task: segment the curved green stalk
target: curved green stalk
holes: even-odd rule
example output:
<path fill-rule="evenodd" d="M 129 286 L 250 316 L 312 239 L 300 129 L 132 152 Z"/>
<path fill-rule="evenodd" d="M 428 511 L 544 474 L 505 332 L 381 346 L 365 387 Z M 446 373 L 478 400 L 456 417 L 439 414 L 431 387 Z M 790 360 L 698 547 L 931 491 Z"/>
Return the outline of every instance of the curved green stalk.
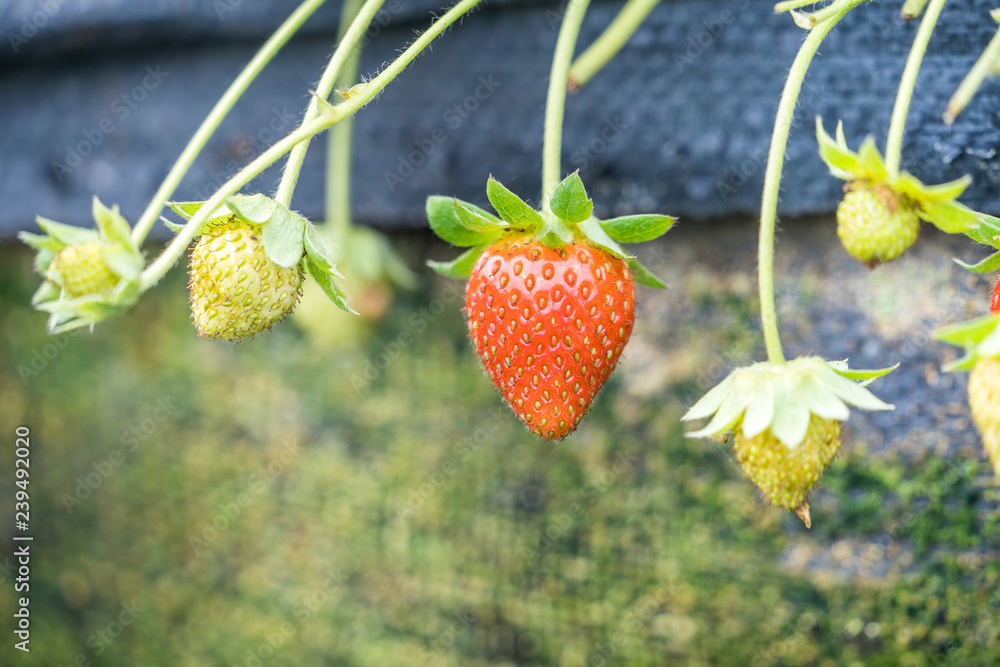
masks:
<path fill-rule="evenodd" d="M 328 133 L 326 173 L 327 180 L 325 194 L 325 221 L 339 233 L 351 226 L 351 156 L 353 136 L 353 115 L 336 126 Z M 357 81 L 362 48 L 360 44 L 353 51 L 343 68 L 337 84 L 343 89 L 347 89 Z M 342 10 L 340 40 L 344 39 L 348 25 L 360 9 L 363 0 L 346 0 Z"/>
<path fill-rule="evenodd" d="M 977 61 L 969 73 L 963 80 L 949 101 L 942 118 L 946 125 L 953 124 L 957 116 L 969 103 L 987 76 L 995 72 L 1000 64 L 1000 29 L 989 43 L 982 55 Z"/>
<path fill-rule="evenodd" d="M 343 68 L 352 57 L 375 15 L 386 0 L 367 0 L 356 14 L 340 41 L 319 82 L 301 124 L 306 125 L 320 115 L 320 100 L 326 101 L 330 96 Z M 275 200 L 287 207 L 290 203 L 309 145 L 309 141 L 305 141 L 294 149 L 289 157 L 275 196 Z"/>
<path fill-rule="evenodd" d="M 833 14 L 810 30 L 792 65 L 780 99 L 766 167 L 761 208 L 759 243 L 759 292 L 763 333 L 769 362 L 782 364 L 785 360 L 781 346 L 774 296 L 773 274 L 774 270 L 774 240 L 779 190 L 788 139 L 796 105 L 807 71 L 822 41 L 833 27 L 852 9 L 865 0 L 839 0 L 830 6 L 838 8 Z"/>
<path fill-rule="evenodd" d="M 890 174 L 898 174 L 906 120 L 920 67 L 930 39 L 946 0 L 930 0 L 916 35 L 903 72 L 892 114 L 886 145 L 886 164 Z"/>
<path fill-rule="evenodd" d="M 289 135 L 277 142 L 228 181 L 211 197 L 187 223 L 156 260 L 143 271 L 139 289 L 146 291 L 162 278 L 185 251 L 190 243 L 200 232 L 209 215 L 224 204 L 226 198 L 232 195 L 296 146 L 342 121 L 370 102 L 378 94 L 439 35 L 482 0 L 462 0 L 436 21 L 422 34 L 392 63 L 371 81 L 357 85 L 345 93 L 346 100 L 334 107 L 327 105 L 320 108 L 320 116 L 309 123 L 305 123 Z"/>
<path fill-rule="evenodd" d="M 263 69 L 309 17 L 323 4 L 326 0 L 305 0 L 265 43 L 228 88 L 198 129 L 162 183 L 133 229 L 133 239 L 138 246 L 142 243 L 159 217 L 164 207 L 209 139 L 238 100 Z"/>
<path fill-rule="evenodd" d="M 544 133 L 542 181 L 542 209 L 547 212 L 551 211 L 549 201 L 560 181 L 561 165 L 562 134 L 570 65 L 581 25 L 589 4 L 589 0 L 569 0 L 557 40 L 551 71 L 546 106 Z"/>
<path fill-rule="evenodd" d="M 605 30 L 569 68 L 569 90 L 577 90 L 587 83 L 616 55 L 632 36 L 652 10 L 659 4 L 660 0 L 629 0 Z"/>

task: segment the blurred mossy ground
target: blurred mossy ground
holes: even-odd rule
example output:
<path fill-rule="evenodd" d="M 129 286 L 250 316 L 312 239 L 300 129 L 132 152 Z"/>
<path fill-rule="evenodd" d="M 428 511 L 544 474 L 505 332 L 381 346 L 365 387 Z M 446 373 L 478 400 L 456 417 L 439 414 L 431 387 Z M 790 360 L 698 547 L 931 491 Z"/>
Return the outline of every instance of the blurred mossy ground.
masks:
<path fill-rule="evenodd" d="M 813 496 L 814 528 L 807 532 L 795 517 L 764 504 L 721 444 L 684 439 L 678 418 L 709 374 L 752 357 L 759 348 L 750 278 L 715 285 L 711 267 L 665 293 L 643 292 L 650 313 L 658 300 L 681 301 L 701 319 L 673 322 L 669 381 L 650 384 L 643 352 L 656 347 L 655 315 L 639 326 L 629 356 L 574 436 L 555 445 L 532 438 L 499 402 L 466 341 L 456 288 L 425 274 L 421 291 L 400 295 L 379 324 L 365 326 L 311 303 L 272 332 L 236 346 L 198 340 L 189 324 L 183 271 L 175 271 L 124 317 L 79 334 L 50 340 L 28 300 L 37 283 L 24 248 L 0 247 L 0 395 L 2 520 L 13 525 L 13 430 L 19 423 L 32 427 L 32 653 L 13 662 L 12 636 L 4 629 L 2 664 L 68 665 L 82 655 L 94 665 L 345 665 L 993 665 L 1000 654 L 1000 509 L 988 466 L 979 459 L 866 455 L 864 442 L 849 441 Z M 9 572 L 0 590 L 0 616 L 8 629 L 15 601 Z"/>

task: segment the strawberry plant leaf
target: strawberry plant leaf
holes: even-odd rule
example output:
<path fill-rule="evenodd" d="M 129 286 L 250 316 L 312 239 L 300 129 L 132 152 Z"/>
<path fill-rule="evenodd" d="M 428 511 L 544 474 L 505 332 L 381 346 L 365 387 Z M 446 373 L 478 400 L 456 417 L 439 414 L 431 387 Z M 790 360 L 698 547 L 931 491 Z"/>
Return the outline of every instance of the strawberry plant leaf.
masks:
<path fill-rule="evenodd" d="M 582 181 L 577 171 L 565 178 L 556 188 L 550 200 L 550 206 L 553 213 L 562 219 L 574 223 L 579 223 L 590 218 L 593 212 L 593 202 L 589 197 Z"/>
<path fill-rule="evenodd" d="M 968 271 L 978 273 L 987 273 L 1000 270 L 1000 251 L 992 254 L 986 258 L 975 264 L 969 264 L 957 258 L 953 258 L 956 263 Z"/>
<path fill-rule="evenodd" d="M 982 340 L 995 329 L 1000 321 L 1000 317 L 988 315 L 945 327 L 936 331 L 933 336 L 938 340 L 955 346 L 968 347 Z"/>
<path fill-rule="evenodd" d="M 450 197 L 432 196 L 427 198 L 426 207 L 426 212 L 429 223 L 432 229 L 438 237 L 451 244 L 460 247 L 471 247 L 485 243 L 483 233 L 472 231 L 464 225 L 456 212 L 456 203 L 481 217 L 498 225 L 503 223 L 499 218 L 472 204 Z"/>
<path fill-rule="evenodd" d="M 854 178 L 854 174 L 858 168 L 858 160 L 855 154 L 829 136 L 823 127 L 821 117 L 816 116 L 816 125 L 817 139 L 819 146 L 819 153 L 821 158 L 827 165 L 833 175 L 841 179 L 850 180 Z M 842 138 L 842 123 L 838 123 L 838 136 Z"/>
<path fill-rule="evenodd" d="M 531 232 L 537 230 L 544 222 L 542 216 L 516 195 L 490 176 L 487 185 L 487 195 L 491 203 L 502 219 L 509 223 L 518 230 Z"/>
<path fill-rule="evenodd" d="M 639 243 L 653 240 L 661 236 L 669 230 L 676 221 L 673 217 L 655 214 L 641 214 L 639 215 L 623 216 L 599 222 L 601 226 L 613 240 L 622 243 Z"/>
<path fill-rule="evenodd" d="M 346 298 L 342 291 L 338 288 L 333 279 L 334 271 L 327 261 L 318 260 L 314 255 L 305 255 L 304 261 L 309 272 L 326 294 L 338 307 L 347 312 L 353 314 L 358 314 L 346 303 Z"/>
<path fill-rule="evenodd" d="M 304 236 L 307 223 L 305 219 L 286 208 L 274 202 L 273 211 L 270 218 L 263 224 L 261 239 L 264 248 L 269 258 L 283 268 L 289 268 L 295 266 L 302 258 L 304 250 Z"/>
<path fill-rule="evenodd" d="M 603 249 L 619 259 L 634 259 L 634 256 L 629 254 L 615 241 L 608 235 L 600 224 L 596 219 L 591 218 L 579 224 L 579 230 L 592 242 L 597 246 Z"/>
<path fill-rule="evenodd" d="M 455 213 L 463 227 L 467 230 L 480 234 L 494 234 L 498 232 L 506 231 L 509 227 L 506 223 L 492 220 L 463 205 L 462 203 L 455 199 L 453 204 Z"/>
<path fill-rule="evenodd" d="M 967 232 L 977 226 L 980 222 L 980 217 L 977 213 L 957 202 L 947 202 L 923 201 L 919 204 L 919 216 L 947 233 L 960 233 Z"/>
<path fill-rule="evenodd" d="M 461 254 L 458 258 L 449 262 L 440 262 L 428 260 L 427 265 L 432 269 L 441 275 L 452 278 L 463 279 L 469 278 L 481 254 L 485 251 L 489 244 L 486 244 L 474 247 Z"/>
<path fill-rule="evenodd" d="M 274 200 L 259 193 L 254 195 L 234 195 L 226 200 L 226 205 L 233 213 L 247 224 L 255 226 L 264 225 L 272 216 L 279 204 Z"/>
<path fill-rule="evenodd" d="M 661 289 L 666 288 L 666 284 L 658 277 L 636 259 L 632 259 L 628 261 L 628 265 L 634 280 L 638 284 L 653 288 Z"/>
<path fill-rule="evenodd" d="M 120 213 L 117 205 L 110 209 L 101 203 L 95 195 L 92 204 L 92 213 L 98 228 L 107 239 L 124 245 L 132 248 L 131 227 Z"/>
<path fill-rule="evenodd" d="M 75 245 L 91 241 L 98 240 L 99 236 L 95 230 L 64 224 L 39 216 L 36 219 L 39 226 L 48 235 L 64 245 Z"/>

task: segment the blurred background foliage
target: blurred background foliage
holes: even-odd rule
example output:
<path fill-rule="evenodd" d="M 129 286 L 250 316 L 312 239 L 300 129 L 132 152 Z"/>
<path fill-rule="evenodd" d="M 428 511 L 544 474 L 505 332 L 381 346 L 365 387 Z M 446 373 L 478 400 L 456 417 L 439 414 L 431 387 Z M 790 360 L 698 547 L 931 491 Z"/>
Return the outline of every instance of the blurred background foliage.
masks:
<path fill-rule="evenodd" d="M 419 290 L 397 295 L 381 319 L 348 318 L 317 298 L 308 298 L 290 322 L 239 346 L 199 341 L 188 321 L 183 271 L 175 270 L 124 317 L 77 335 L 50 338 L 28 301 L 37 284 L 26 247 L 0 245 L 0 426 L 0 495 L 13 497 L 13 429 L 22 423 L 32 428 L 32 653 L 13 660 L 12 639 L 6 634 L 0 652 L 4 664 L 355 666 L 412 665 L 989 665 L 1000 655 L 1000 510 L 987 465 L 977 458 L 867 456 L 862 432 L 850 441 L 813 498 L 815 528 L 808 533 L 794 516 L 765 506 L 721 444 L 683 439 L 678 419 L 690 401 L 704 350 L 714 348 L 722 366 L 750 358 L 758 347 L 752 286 L 745 276 L 722 287 L 716 271 L 690 272 L 684 290 L 641 294 L 644 308 L 630 354 L 576 434 L 560 444 L 538 441 L 521 428 L 480 373 L 461 321 L 461 286 L 423 274 Z M 663 384 L 650 387 L 658 303 L 669 300 L 702 315 L 670 324 L 676 372 Z M 409 259 L 448 252 L 413 234 L 394 239 Z M 5 554 L 0 617 L 10 619 L 16 604 Z M 13 526 L 12 503 L 1 504 L 4 526 Z"/>

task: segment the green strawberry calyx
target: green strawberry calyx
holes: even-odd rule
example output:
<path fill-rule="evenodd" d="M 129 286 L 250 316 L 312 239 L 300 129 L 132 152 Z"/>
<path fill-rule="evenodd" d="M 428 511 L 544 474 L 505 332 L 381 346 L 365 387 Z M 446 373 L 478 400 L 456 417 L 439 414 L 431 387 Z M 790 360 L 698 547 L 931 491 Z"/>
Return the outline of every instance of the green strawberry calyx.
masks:
<path fill-rule="evenodd" d="M 348 305 L 344 294 L 334 281 L 334 277 L 343 278 L 332 263 L 315 227 L 304 217 L 271 198 L 261 194 L 248 195 L 234 195 L 225 200 L 225 205 L 212 212 L 199 232 L 200 235 L 221 224 L 238 220 L 260 233 L 263 247 L 269 259 L 282 268 L 290 268 L 300 263 L 318 283 L 333 303 L 346 312 L 355 313 Z M 189 220 L 200 210 L 205 202 L 172 202 L 168 204 L 177 215 Z M 184 227 L 167 222 L 168 226 L 176 232 Z"/>
<path fill-rule="evenodd" d="M 36 251 L 34 267 L 45 279 L 32 298 L 32 304 L 39 310 L 49 313 L 48 330 L 55 334 L 94 324 L 124 312 L 136 302 L 140 293 L 139 280 L 145 265 L 145 259 L 131 236 L 131 227 L 120 213 L 117 204 L 109 209 L 94 197 L 92 213 L 96 223 L 96 230 L 61 223 L 39 216 L 36 221 L 44 234 L 21 232 L 19 238 Z M 94 292 L 78 293 L 71 289 L 71 285 L 88 284 L 85 274 L 100 275 Z M 90 258 L 80 261 L 59 261 L 74 251 Z"/>
<path fill-rule="evenodd" d="M 687 433 L 687 437 L 704 438 L 729 432 L 739 425 L 745 438 L 753 438 L 767 429 L 790 450 L 797 448 L 805 439 L 812 414 L 824 419 L 843 421 L 849 416 L 848 404 L 867 410 L 891 410 L 895 407 L 877 398 L 865 387 L 875 379 L 894 370 L 897 366 L 876 370 L 849 369 L 846 361 L 827 361 L 817 357 L 803 357 L 782 363 L 760 362 L 735 370 L 694 404 L 683 417 L 682 421 L 700 420 L 714 415 L 708 424 L 700 430 Z"/>
<path fill-rule="evenodd" d="M 426 210 L 431 228 L 439 237 L 453 245 L 470 249 L 449 262 L 428 261 L 428 265 L 440 274 L 455 278 L 468 278 L 481 254 L 490 246 L 509 235 L 532 236 L 540 243 L 553 249 L 580 242 L 599 248 L 615 257 L 626 261 L 636 282 L 653 288 L 664 288 L 665 284 L 620 245 L 654 240 L 668 231 L 676 221 L 674 217 L 657 214 L 638 214 L 602 220 L 593 215 L 593 204 L 578 173 L 574 172 L 564 179 L 555 190 L 549 201 L 550 211 L 537 211 L 491 176 L 487 184 L 487 196 L 498 216 L 470 203 L 450 197 L 432 196 L 427 199 Z"/>
<path fill-rule="evenodd" d="M 935 338 L 952 345 L 964 348 L 966 353 L 963 357 L 942 367 L 946 372 L 970 370 L 980 358 L 1000 357 L 1000 314 L 985 316 L 943 328 L 935 332 Z"/>
<path fill-rule="evenodd" d="M 842 121 L 838 123 L 835 140 L 824 129 L 821 117 L 816 117 L 816 130 L 820 156 L 827 165 L 833 175 L 840 179 L 888 188 L 900 205 L 910 207 L 923 220 L 931 223 L 946 233 L 971 233 L 977 228 L 984 216 L 955 201 L 971 183 L 969 175 L 947 183 L 936 185 L 926 185 L 908 172 L 892 173 L 886 165 L 873 137 L 867 136 L 856 153 L 848 148 L 844 134 Z"/>

